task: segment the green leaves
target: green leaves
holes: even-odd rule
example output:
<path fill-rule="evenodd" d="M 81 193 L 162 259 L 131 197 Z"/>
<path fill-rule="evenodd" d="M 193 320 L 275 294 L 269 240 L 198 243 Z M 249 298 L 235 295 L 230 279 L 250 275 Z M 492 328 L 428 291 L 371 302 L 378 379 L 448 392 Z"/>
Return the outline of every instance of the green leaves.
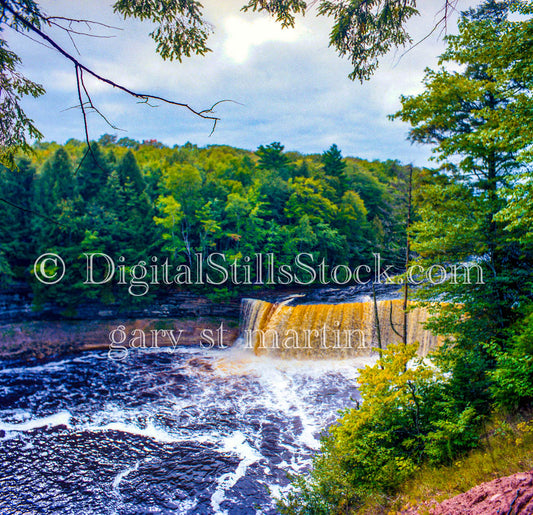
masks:
<path fill-rule="evenodd" d="M 25 114 L 21 104 L 23 97 L 30 96 L 35 98 L 43 94 L 44 90 L 42 86 L 31 81 L 23 76 L 18 70 L 20 59 L 16 54 L 8 49 L 6 41 L 0 38 L 0 134 L 0 163 L 9 168 L 15 168 L 14 158 L 18 150 L 26 152 L 31 150 L 27 140 L 35 138 L 40 139 L 42 135 L 29 117 Z"/>
<path fill-rule="evenodd" d="M 203 55 L 211 50 L 205 45 L 212 27 L 203 19 L 202 4 L 194 0 L 118 0 L 113 7 L 115 12 L 119 13 L 125 17 L 132 17 L 153 22 L 157 27 L 150 35 L 157 44 L 157 51 L 163 59 L 182 61 L 183 56 L 188 57 L 194 54 Z"/>
<path fill-rule="evenodd" d="M 412 41 L 405 28 L 406 21 L 418 13 L 415 0 L 351 0 L 335 1 L 323 0 L 318 3 L 317 10 L 318 15 L 333 18 L 333 25 L 330 35 L 330 46 L 336 49 L 340 56 L 348 57 L 353 66 L 353 70 L 349 76 L 352 80 L 363 81 L 369 79 L 378 66 L 380 57 L 386 54 L 391 48 L 401 46 Z M 241 10 L 246 11 L 263 11 L 273 16 L 285 28 L 295 26 L 295 14 L 305 14 L 309 7 L 305 1 L 297 0 L 251 0 Z"/>
<path fill-rule="evenodd" d="M 438 161 L 460 156 L 463 173 L 475 173 L 486 166 L 492 152 L 497 158 L 497 166 L 503 168 L 512 165 L 516 157 L 529 158 L 532 142 L 530 137 L 533 103 L 530 93 L 533 87 L 533 68 L 529 57 L 533 46 L 533 21 L 529 19 L 518 21 L 508 21 L 509 5 L 505 2 L 488 1 L 476 11 L 468 11 L 459 21 L 459 34 L 447 36 L 448 47 L 439 60 L 443 67 L 437 71 L 427 70 L 424 82 L 426 91 L 418 96 L 402 97 L 402 109 L 392 117 L 411 123 L 410 140 L 417 142 L 434 144 Z M 462 67 L 461 71 L 447 70 L 446 65 Z"/>
<path fill-rule="evenodd" d="M 410 140 L 432 145 L 436 159 L 443 163 L 440 173 L 430 172 L 415 195 L 418 217 L 411 229 L 412 248 L 419 254 L 416 263 L 427 269 L 434 264 L 456 265 L 459 275 L 416 292 L 433 303 L 433 316 L 426 327 L 448 337 L 444 345 L 431 356 L 435 369 L 421 362 L 412 364 L 418 346 L 389 346 L 375 367 L 368 367 L 360 374 L 360 391 L 364 402 L 355 409 L 346 410 L 336 425 L 332 426 L 308 478 L 300 480 L 284 507 L 305 506 L 290 513 L 309 513 L 320 498 L 328 513 L 352 513 L 376 493 L 389 494 L 424 461 L 434 464 L 446 463 L 479 444 L 480 424 L 495 406 L 507 409 L 530 408 L 533 401 L 532 244 L 531 172 L 521 164 L 531 157 L 532 92 L 531 53 L 533 42 L 530 2 L 513 5 L 528 18 L 513 22 L 507 19 L 510 3 L 490 0 L 463 15 L 457 36 L 448 36 L 448 48 L 441 58 L 441 65 L 453 65 L 436 71 L 427 70 L 422 94 L 402 98 L 402 109 L 392 117 L 411 123 Z M 468 282 L 461 278 L 460 269 L 470 263 L 476 271 Z M 333 12 L 344 11 L 358 2 L 341 2 L 330 5 Z"/>
<path fill-rule="evenodd" d="M 330 36 L 330 45 L 336 49 L 340 56 L 348 56 L 353 66 L 353 70 L 348 77 L 362 81 L 369 79 L 378 66 L 379 58 L 385 54 L 393 47 L 401 46 L 412 41 L 405 28 L 405 22 L 418 13 L 415 0 L 345 0 L 340 2 L 332 1 L 322 1 L 318 8 L 318 14 L 334 18 L 334 23 Z"/>
<path fill-rule="evenodd" d="M 294 27 L 295 23 L 295 18 L 294 14 L 305 14 L 307 7 L 307 3 L 302 0 L 250 0 L 249 3 L 242 7 L 241 11 L 248 12 L 246 11 L 259 12 L 264 11 L 275 17 L 277 22 L 280 22 L 283 28 Z"/>

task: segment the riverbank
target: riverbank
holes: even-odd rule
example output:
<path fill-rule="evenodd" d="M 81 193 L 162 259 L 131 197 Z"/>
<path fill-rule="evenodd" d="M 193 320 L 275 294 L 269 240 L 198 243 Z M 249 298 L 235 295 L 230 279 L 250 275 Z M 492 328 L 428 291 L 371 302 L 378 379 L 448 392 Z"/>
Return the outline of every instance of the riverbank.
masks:
<path fill-rule="evenodd" d="M 480 447 L 463 456 L 446 466 L 435 467 L 428 465 L 422 466 L 414 476 L 404 484 L 396 494 L 390 497 L 376 495 L 373 500 L 360 510 L 360 515 L 374 515 L 378 513 L 387 513 L 401 515 L 464 515 L 529 514 L 533 513 L 533 413 L 529 411 L 517 413 L 513 416 L 496 416 L 487 424 Z"/>
<path fill-rule="evenodd" d="M 21 363 L 54 359 L 70 354 L 89 350 L 108 349 L 113 341 L 125 347 L 141 346 L 142 342 L 147 347 L 157 347 L 201 345 L 231 346 L 238 337 L 238 320 L 233 318 L 198 317 L 177 319 L 155 319 L 151 318 L 128 320 L 119 319 L 86 321 L 81 320 L 32 321 L 0 324 L 0 362 Z"/>
<path fill-rule="evenodd" d="M 143 331 L 146 335 L 145 346 L 153 346 L 153 331 L 174 330 L 174 335 L 158 335 L 157 347 L 175 345 L 172 336 L 180 335 L 179 345 L 208 345 L 211 337 L 218 346 L 230 346 L 236 340 L 242 299 L 251 298 L 274 302 L 281 301 L 302 304 L 329 304 L 367 301 L 371 292 L 367 286 L 361 285 L 343 288 L 285 288 L 244 291 L 232 299 L 215 300 L 204 295 L 188 292 L 167 292 L 143 305 L 104 304 L 94 301 L 79 305 L 68 310 L 53 303 L 42 305 L 37 309 L 33 303 L 33 293 L 27 284 L 17 283 L 8 290 L 0 291 L 0 362 L 28 362 L 52 359 L 85 350 L 108 349 L 111 343 L 110 336 L 119 326 L 124 326 L 126 345 Z M 398 287 L 393 285 L 382 285 L 376 289 L 379 300 L 398 298 Z M 115 333 L 114 342 L 120 341 L 120 333 Z M 141 340 L 134 340 L 134 346 L 139 346 Z"/>

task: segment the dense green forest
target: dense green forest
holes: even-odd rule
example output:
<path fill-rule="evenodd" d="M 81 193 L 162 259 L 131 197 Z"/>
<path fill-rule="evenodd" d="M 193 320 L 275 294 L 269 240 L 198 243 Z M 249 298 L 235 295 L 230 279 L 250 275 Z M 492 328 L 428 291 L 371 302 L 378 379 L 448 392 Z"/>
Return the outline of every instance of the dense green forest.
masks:
<path fill-rule="evenodd" d="M 98 286 L 84 284 L 86 276 L 86 259 L 83 253 L 100 252 L 107 254 L 117 263 L 121 256 L 127 269 L 143 260 L 149 266 L 154 255 L 161 262 L 167 257 L 172 267 L 184 263 L 193 266 L 198 253 L 204 261 L 211 253 L 224 254 L 227 263 L 248 259 L 258 253 L 275 255 L 277 265 L 290 264 L 298 253 L 307 253 L 332 265 L 344 263 L 353 267 L 372 260 L 372 252 L 378 252 L 391 264 L 399 264 L 404 251 L 406 227 L 405 220 L 408 168 L 395 161 L 382 162 L 343 157 L 335 145 L 317 156 L 284 151 L 284 146 L 277 142 L 260 147 L 254 152 L 223 146 L 197 147 L 190 143 L 169 148 L 154 140 L 141 142 L 105 134 L 87 150 L 87 144 L 72 139 L 65 144 L 37 143 L 30 158 L 19 158 L 17 171 L 1 170 L 0 183 L 4 205 L 0 213 L 0 233 L 2 282 L 23 281 L 32 283 L 37 306 L 50 299 L 69 309 L 82 300 L 97 298 L 104 302 L 136 302 L 149 300 L 149 295 L 130 295 L 114 281 Z M 46 252 L 55 252 L 68 264 L 66 277 L 57 285 L 43 285 L 31 276 L 35 258 Z M 204 291 L 219 298 L 236 293 L 238 287 L 222 283 L 219 288 L 174 284 L 171 288 Z M 431 171 L 415 169 L 418 185 L 431 176 Z"/>

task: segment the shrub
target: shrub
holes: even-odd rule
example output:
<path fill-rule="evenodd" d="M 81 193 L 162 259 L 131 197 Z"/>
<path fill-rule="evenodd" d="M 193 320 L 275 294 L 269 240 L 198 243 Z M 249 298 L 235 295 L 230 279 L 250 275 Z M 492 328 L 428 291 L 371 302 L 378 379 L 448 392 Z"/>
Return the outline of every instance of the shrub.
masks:
<path fill-rule="evenodd" d="M 364 402 L 354 408 L 345 410 L 337 423 L 330 427 L 322 443 L 321 453 L 315 457 L 312 470 L 306 477 L 299 477 L 293 483 L 293 490 L 278 502 L 280 511 L 287 514 L 351 513 L 374 495 L 393 492 L 427 460 L 437 463 L 452 459 L 458 454 L 476 445 L 479 416 L 472 406 L 458 412 L 455 402 L 447 396 L 449 380 L 431 365 L 416 357 L 418 345 L 389 345 L 375 366 L 365 368 L 360 375 L 360 391 Z"/>

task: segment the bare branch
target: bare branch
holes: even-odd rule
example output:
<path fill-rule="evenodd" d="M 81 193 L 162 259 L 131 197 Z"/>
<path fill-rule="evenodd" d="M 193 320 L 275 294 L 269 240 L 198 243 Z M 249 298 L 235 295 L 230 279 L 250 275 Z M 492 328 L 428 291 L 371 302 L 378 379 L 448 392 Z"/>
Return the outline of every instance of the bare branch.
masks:
<path fill-rule="evenodd" d="M 95 25 L 110 29 L 122 31 L 124 29 L 117 27 L 113 26 L 100 22 L 92 20 L 84 19 L 76 19 L 60 16 L 48 16 L 43 18 L 45 22 L 52 22 L 52 24 L 54 20 L 59 20 L 69 22 L 69 26 L 75 23 L 84 24 L 88 26 L 90 31 L 91 25 Z"/>
<path fill-rule="evenodd" d="M 430 32 L 429 32 L 400 55 L 396 64 L 400 62 L 403 57 L 421 44 L 425 41 L 438 29 L 442 26 L 439 36 L 442 36 L 443 33 L 447 35 L 448 29 L 448 20 L 450 15 L 450 11 L 456 11 L 456 7 L 459 1 L 460 0 L 445 0 L 445 4 L 443 8 L 436 13 L 438 14 L 443 13 L 441 18 L 436 21 L 433 27 Z"/>
<path fill-rule="evenodd" d="M 93 34 L 86 32 L 75 30 L 70 27 L 65 27 L 60 24 L 56 22 L 49 22 L 49 26 L 53 26 L 58 28 L 66 32 L 70 35 L 72 34 L 89 37 L 102 39 L 106 39 L 115 38 L 115 35 L 105 35 Z"/>
<path fill-rule="evenodd" d="M 123 130 L 116 126 L 108 120 L 106 116 L 103 115 L 100 110 L 96 108 L 88 91 L 85 85 L 83 75 L 83 70 L 80 73 L 80 79 L 81 85 L 85 94 L 87 98 L 87 103 L 88 107 L 94 111 L 112 128 L 116 130 Z"/>
<path fill-rule="evenodd" d="M 403 335 L 396 329 L 395 324 L 393 321 L 393 303 L 394 302 L 390 301 L 390 305 L 389 318 L 390 326 L 393 331 L 397 336 L 403 340 Z"/>
<path fill-rule="evenodd" d="M 50 50 L 54 50 L 55 49 L 51 46 L 38 40 L 37 39 L 32 37 L 28 34 L 23 32 L 19 32 L 20 35 L 30 40 L 35 43 L 44 47 Z"/>
<path fill-rule="evenodd" d="M 70 31 L 67 31 L 67 33 L 75 49 L 78 54 L 78 55 L 82 55 L 81 54 L 74 40 Z"/>
<path fill-rule="evenodd" d="M 77 90 L 78 95 L 79 103 L 82 113 L 84 126 L 84 130 L 86 138 L 86 142 L 90 150 L 90 145 L 88 129 L 86 110 L 85 111 L 84 103 L 82 97 L 81 88 L 80 69 L 77 64 L 75 67 L 76 76 Z"/>
<path fill-rule="evenodd" d="M 218 105 L 225 102 L 230 102 L 239 105 L 243 106 L 244 104 L 241 103 L 234 100 L 228 99 L 224 99 L 219 101 L 218 101 L 209 108 L 204 110 L 200 111 L 200 113 L 212 113 L 214 108 Z"/>
<path fill-rule="evenodd" d="M 85 72 L 102 82 L 107 84 L 135 98 L 141 99 L 147 103 L 151 100 L 157 100 L 170 105 L 184 108 L 193 114 L 202 118 L 213 122 L 212 135 L 216 127 L 219 117 L 209 115 L 210 109 L 201 111 L 196 110 L 188 104 L 183 102 L 178 102 L 161 96 L 138 92 L 111 80 L 99 74 L 86 66 L 63 48 L 35 25 L 15 11 L 10 6 L 6 4 L 5 0 L 0 0 L 3 8 L 7 11 L 23 26 L 27 29 L 35 33 L 48 43 L 57 51 L 75 65 L 77 76 L 79 97 L 84 117 L 84 124 L 86 128 L 86 115 L 81 97 L 80 80 L 80 72 Z"/>

